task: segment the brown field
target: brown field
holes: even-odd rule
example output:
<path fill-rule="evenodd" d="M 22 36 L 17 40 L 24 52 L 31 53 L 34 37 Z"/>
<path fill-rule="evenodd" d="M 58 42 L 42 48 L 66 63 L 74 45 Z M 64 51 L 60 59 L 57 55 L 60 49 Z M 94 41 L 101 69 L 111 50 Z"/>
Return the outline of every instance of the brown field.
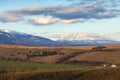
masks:
<path fill-rule="evenodd" d="M 114 64 L 120 64 L 120 51 L 110 52 L 103 52 L 99 51 L 97 52 L 93 52 L 86 54 L 79 55 L 75 57 L 70 59 L 69 61 L 77 60 L 78 61 L 91 61 L 102 62 L 106 62 Z"/>
<path fill-rule="evenodd" d="M 90 49 L 96 46 L 24 46 L 10 45 L 0 44 L 0 48 L 3 48 L 1 47 L 6 48 L 23 48 L 34 49 L 38 49 L 51 48 L 64 48 L 77 49 Z M 105 47 L 109 48 L 113 48 L 112 49 L 116 48 L 120 48 L 120 45 L 108 45 Z"/>
<path fill-rule="evenodd" d="M 90 49 L 96 46 L 24 46 L 10 45 L 6 45 L 2 44 L 1 43 L 0 48 L 23 48 L 34 49 L 38 49 L 51 48 L 49 49 L 54 48 L 63 48 L 76 49 L 86 49 L 84 50 Z"/>
<path fill-rule="evenodd" d="M 0 47 L 0 58 L 1 60 L 16 61 L 22 61 L 31 62 L 44 63 L 55 64 L 57 63 L 64 64 L 68 63 L 66 64 L 76 64 L 75 60 L 76 62 L 77 60 L 77 64 L 81 65 L 81 63 L 86 64 L 88 64 L 84 61 L 89 61 L 89 63 L 92 62 L 96 62 L 94 64 L 101 62 L 103 62 L 99 64 L 99 65 L 103 63 L 118 64 L 120 64 L 120 45 L 107 45 L 105 49 L 101 50 L 93 50 L 91 49 L 97 46 L 56 46 L 58 47 L 54 46 L 24 46 L 9 45 L 5 45 L 1 44 Z M 41 56 L 42 51 L 46 51 L 45 56 L 43 53 Z M 30 53 L 30 57 L 26 55 L 29 55 Z M 90 63 L 92 64 L 94 63 Z"/>

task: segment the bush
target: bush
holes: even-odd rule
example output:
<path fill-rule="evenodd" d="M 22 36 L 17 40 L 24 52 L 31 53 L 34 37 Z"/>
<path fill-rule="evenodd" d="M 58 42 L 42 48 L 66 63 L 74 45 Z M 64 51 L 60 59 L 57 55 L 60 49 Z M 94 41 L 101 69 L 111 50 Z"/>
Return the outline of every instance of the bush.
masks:
<path fill-rule="evenodd" d="M 0 80 L 120 80 L 120 68 L 112 68 L 108 69 L 101 69 L 97 70 L 85 71 L 75 70 L 77 71 L 50 71 L 52 72 L 48 71 L 46 72 L 34 71 L 24 72 L 10 73 L 4 74 L 0 76 Z"/>

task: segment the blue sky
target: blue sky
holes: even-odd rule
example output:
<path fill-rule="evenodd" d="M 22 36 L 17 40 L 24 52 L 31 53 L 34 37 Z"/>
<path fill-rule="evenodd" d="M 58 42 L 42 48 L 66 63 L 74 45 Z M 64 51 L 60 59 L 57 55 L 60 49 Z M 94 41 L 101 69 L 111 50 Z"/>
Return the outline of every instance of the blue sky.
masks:
<path fill-rule="evenodd" d="M 115 34 L 115 36 L 120 37 L 120 0 L 0 0 L 0 29 L 8 29 L 26 33 L 37 35 L 45 37 L 51 37 L 55 35 L 67 33 L 78 32 L 95 33 L 108 36 L 110 35 L 107 33 L 113 34 L 109 37 L 116 38 L 112 36 Z"/>

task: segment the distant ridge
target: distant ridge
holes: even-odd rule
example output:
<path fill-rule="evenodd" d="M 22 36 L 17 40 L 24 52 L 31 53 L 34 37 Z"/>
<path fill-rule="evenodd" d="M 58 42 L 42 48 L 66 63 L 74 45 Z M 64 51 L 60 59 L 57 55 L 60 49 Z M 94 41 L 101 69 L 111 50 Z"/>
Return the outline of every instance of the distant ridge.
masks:
<path fill-rule="evenodd" d="M 106 37 L 102 35 L 94 34 L 96 33 L 81 33 L 77 32 L 79 33 L 67 33 L 62 35 L 58 35 L 50 39 L 60 42 L 61 42 L 65 44 L 74 45 L 99 45 L 114 44 L 120 44 L 120 42 L 118 41 L 116 41 L 110 38 Z"/>
<path fill-rule="evenodd" d="M 56 43 L 56 42 L 46 38 L 41 37 L 28 34 L 24 33 L 16 32 L 17 31 L 5 30 L 0 30 L 0 43 L 3 44 L 8 44 L 23 45 L 27 45 L 30 46 L 30 45 L 34 46 L 32 45 L 37 46 L 46 45 L 44 46 L 55 45 Z"/>
<path fill-rule="evenodd" d="M 0 44 L 6 44 L 19 45 L 34 46 L 70 46 L 74 45 L 72 46 L 85 45 L 99 45 L 114 44 L 120 44 L 120 42 L 118 41 L 113 40 L 106 38 L 96 35 L 90 34 L 78 34 L 80 33 L 66 35 L 61 37 L 62 36 L 58 36 L 58 37 L 55 41 L 55 38 L 50 39 L 42 37 L 29 34 L 18 32 L 10 30 L 6 30 L 2 29 L 1 31 L 0 29 Z"/>

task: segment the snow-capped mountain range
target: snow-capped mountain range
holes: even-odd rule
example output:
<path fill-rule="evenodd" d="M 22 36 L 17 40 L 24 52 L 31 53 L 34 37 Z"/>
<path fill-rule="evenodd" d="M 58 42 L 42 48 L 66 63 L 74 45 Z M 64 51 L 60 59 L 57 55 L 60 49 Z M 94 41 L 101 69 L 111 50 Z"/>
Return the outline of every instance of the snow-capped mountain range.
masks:
<path fill-rule="evenodd" d="M 41 37 L 28 34 L 14 31 L 8 30 L 0 30 L 0 43 L 3 44 L 7 44 L 22 45 L 33 45 L 37 46 L 42 45 L 47 45 L 45 46 L 50 45 L 55 45 L 56 43 L 56 42 L 46 38 Z"/>
<path fill-rule="evenodd" d="M 18 32 L 10 30 L 2 30 L 4 29 L 0 30 L 0 44 L 7 44 L 22 45 L 27 45 L 42 46 L 40 45 L 49 46 L 63 46 L 78 45 L 97 45 L 112 44 L 120 44 L 120 42 L 118 41 L 113 40 L 110 38 L 105 37 L 97 34 L 91 33 L 67 33 L 62 35 L 58 35 L 51 38 L 50 39 L 42 37 L 29 34 Z"/>
<path fill-rule="evenodd" d="M 82 33 L 78 32 L 76 33 L 66 33 L 61 35 L 57 35 L 52 38 L 51 39 L 55 41 L 60 41 L 58 42 L 66 43 L 72 45 L 97 45 L 112 44 L 119 44 L 120 42 L 118 41 L 116 41 L 111 38 L 109 38 L 103 35 L 99 35 L 96 33 Z"/>
<path fill-rule="evenodd" d="M 70 41 L 77 40 L 77 41 L 82 40 L 91 40 L 89 41 L 94 40 L 104 40 L 109 39 L 110 41 L 110 38 L 102 36 L 103 35 L 99 35 L 95 33 L 82 33 L 76 32 L 78 33 L 66 33 L 61 35 L 57 35 L 50 39 L 57 41 L 58 40 L 66 40 Z M 112 39 L 111 38 L 111 40 L 112 40 Z"/>

